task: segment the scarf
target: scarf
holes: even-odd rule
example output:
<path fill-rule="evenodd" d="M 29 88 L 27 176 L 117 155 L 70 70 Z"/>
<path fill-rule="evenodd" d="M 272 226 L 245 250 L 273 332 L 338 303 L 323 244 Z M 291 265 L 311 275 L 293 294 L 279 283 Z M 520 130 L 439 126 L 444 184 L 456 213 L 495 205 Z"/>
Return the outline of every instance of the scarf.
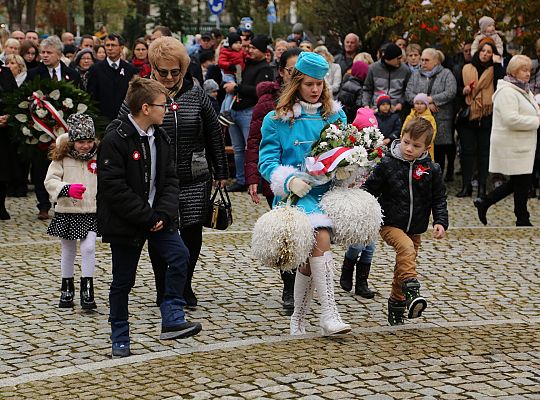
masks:
<path fill-rule="evenodd" d="M 433 77 L 441 71 L 443 70 L 443 66 L 440 64 L 429 71 L 426 71 L 421 68 L 418 70 L 421 75 L 426 77 L 429 78 Z"/>
<path fill-rule="evenodd" d="M 527 93 L 530 91 L 530 87 L 528 82 L 524 82 L 510 75 L 506 75 L 503 79 L 503 80 L 513 84 Z"/>
<path fill-rule="evenodd" d="M 88 161 L 90 160 L 96 155 L 97 151 L 97 147 L 94 143 L 94 146 L 90 152 L 85 154 L 82 154 L 73 149 L 69 151 L 69 154 L 72 158 L 83 161 Z"/>
<path fill-rule="evenodd" d="M 491 115 L 493 111 L 492 97 L 494 93 L 494 87 L 493 83 L 494 75 L 494 69 L 492 65 L 485 69 L 479 80 L 477 68 L 472 64 L 466 64 L 463 68 L 462 73 L 464 85 L 467 85 L 472 82 L 475 82 L 474 88 L 471 91 L 465 98 L 465 102 L 470 108 L 469 120 L 477 120 L 483 117 Z"/>
<path fill-rule="evenodd" d="M 143 60 L 138 59 L 134 56 L 131 62 L 131 63 L 138 71 L 139 76 L 143 77 L 147 77 L 151 72 L 151 67 L 147 59 Z"/>

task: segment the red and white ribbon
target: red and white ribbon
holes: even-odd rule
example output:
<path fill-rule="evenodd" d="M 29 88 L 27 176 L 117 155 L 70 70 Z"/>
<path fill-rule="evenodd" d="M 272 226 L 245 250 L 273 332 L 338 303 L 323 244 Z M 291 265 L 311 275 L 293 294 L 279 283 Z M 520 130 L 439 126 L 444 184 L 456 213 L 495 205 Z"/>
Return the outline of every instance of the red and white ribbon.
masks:
<path fill-rule="evenodd" d="M 38 94 L 37 92 L 33 92 L 32 97 L 34 105 L 39 108 L 44 108 L 48 110 L 54 120 L 67 132 L 68 130 L 67 124 L 59 113 L 56 109 L 51 103 L 46 100 L 46 96 Z M 31 115 L 34 122 L 37 125 L 46 133 L 54 139 L 58 138 L 53 129 L 52 129 L 40 118 L 39 118 L 35 112 L 32 112 Z"/>
<path fill-rule="evenodd" d="M 325 174 L 331 172 L 336 169 L 340 162 L 349 156 L 353 152 L 353 148 L 343 147 L 338 147 L 333 149 L 314 157 L 307 157 L 305 163 L 307 172 L 311 175 L 317 176 Z"/>

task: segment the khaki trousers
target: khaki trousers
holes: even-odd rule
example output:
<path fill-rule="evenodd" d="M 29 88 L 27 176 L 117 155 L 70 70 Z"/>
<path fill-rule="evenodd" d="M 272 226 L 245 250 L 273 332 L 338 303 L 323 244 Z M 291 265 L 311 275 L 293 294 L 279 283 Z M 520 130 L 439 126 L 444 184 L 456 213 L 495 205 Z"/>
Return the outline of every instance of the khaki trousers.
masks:
<path fill-rule="evenodd" d="M 404 281 L 411 278 L 416 278 L 416 259 L 421 242 L 421 235 L 417 234 L 407 234 L 401 229 L 390 226 L 383 226 L 380 231 L 381 238 L 389 245 L 393 247 L 396 253 L 396 262 L 394 268 L 394 274 L 390 299 L 404 301 L 405 299 L 401 286 Z"/>

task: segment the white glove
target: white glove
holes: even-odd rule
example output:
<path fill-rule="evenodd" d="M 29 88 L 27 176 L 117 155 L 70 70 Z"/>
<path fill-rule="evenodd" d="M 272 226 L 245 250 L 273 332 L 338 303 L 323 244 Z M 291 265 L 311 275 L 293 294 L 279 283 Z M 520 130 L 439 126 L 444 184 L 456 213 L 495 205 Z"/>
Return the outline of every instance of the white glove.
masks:
<path fill-rule="evenodd" d="M 351 174 L 349 171 L 342 167 L 340 167 L 336 169 L 335 178 L 338 180 L 344 180 L 348 179 L 351 175 Z"/>
<path fill-rule="evenodd" d="M 299 178 L 295 177 L 290 179 L 288 183 L 288 187 L 289 191 L 301 198 L 305 196 L 311 189 L 311 186 Z"/>

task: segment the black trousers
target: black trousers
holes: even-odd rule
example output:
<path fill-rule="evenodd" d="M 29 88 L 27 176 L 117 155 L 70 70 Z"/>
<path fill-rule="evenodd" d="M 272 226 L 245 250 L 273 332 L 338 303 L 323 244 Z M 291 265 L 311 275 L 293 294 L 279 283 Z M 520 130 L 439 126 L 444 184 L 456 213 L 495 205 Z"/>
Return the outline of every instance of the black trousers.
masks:
<path fill-rule="evenodd" d="M 491 133 L 492 121 L 491 117 L 486 117 L 477 122 L 467 122 L 460 124 L 458 129 L 461 151 L 460 155 L 462 172 L 463 183 L 464 187 L 469 185 L 473 177 L 475 161 L 477 163 L 478 171 L 478 181 L 479 185 L 486 185 L 488 175 L 489 159 L 490 137 Z"/>
<path fill-rule="evenodd" d="M 49 195 L 44 185 L 44 181 L 50 164 L 50 160 L 40 157 L 35 157 L 32 161 L 30 171 L 31 179 L 33 184 L 35 188 L 35 194 L 38 202 L 37 207 L 40 211 L 47 211 L 51 208 L 51 204 L 49 199 Z"/>
<path fill-rule="evenodd" d="M 530 222 L 529 218 L 530 216 L 527 208 L 527 204 L 529 192 L 532 181 L 532 174 L 527 174 L 523 175 L 511 175 L 508 180 L 488 194 L 485 199 L 490 206 L 496 203 L 513 193 L 514 195 L 514 213 L 517 219 L 516 224 L 521 225 L 526 224 Z"/>
<path fill-rule="evenodd" d="M 448 163 L 446 169 L 447 175 L 451 176 L 454 172 L 454 166 L 456 154 L 456 147 L 454 143 L 450 144 L 442 145 L 434 145 L 434 154 L 435 162 L 439 164 L 441 168 L 441 172 L 444 173 L 445 169 L 445 164 L 447 160 Z"/>

